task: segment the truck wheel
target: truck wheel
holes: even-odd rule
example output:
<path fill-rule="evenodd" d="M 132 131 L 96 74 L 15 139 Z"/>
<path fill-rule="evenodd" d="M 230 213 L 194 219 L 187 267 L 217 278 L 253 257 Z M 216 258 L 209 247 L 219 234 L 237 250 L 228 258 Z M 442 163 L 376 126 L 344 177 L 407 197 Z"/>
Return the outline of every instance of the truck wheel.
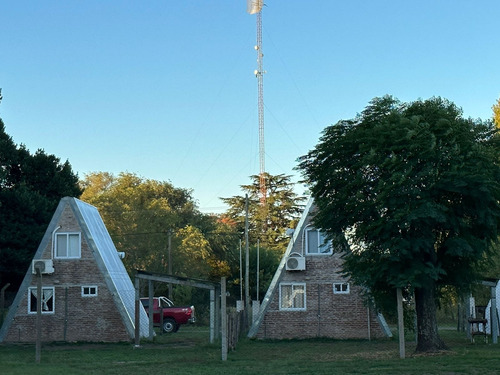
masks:
<path fill-rule="evenodd" d="M 176 332 L 177 328 L 176 330 L 177 325 L 174 319 L 166 319 L 163 324 L 163 332 L 168 333 Z"/>

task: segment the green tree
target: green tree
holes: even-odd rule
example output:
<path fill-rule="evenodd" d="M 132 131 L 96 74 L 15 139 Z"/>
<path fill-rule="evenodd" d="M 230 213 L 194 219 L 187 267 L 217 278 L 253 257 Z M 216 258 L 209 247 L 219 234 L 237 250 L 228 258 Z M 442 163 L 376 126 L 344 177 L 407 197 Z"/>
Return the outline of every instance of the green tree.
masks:
<path fill-rule="evenodd" d="M 173 233 L 172 238 L 172 249 L 178 249 L 185 239 L 178 232 L 189 225 L 196 225 L 201 219 L 201 214 L 198 210 L 189 190 L 178 188 L 167 182 L 144 179 L 132 173 L 121 173 L 117 176 L 104 172 L 98 172 L 87 175 L 82 183 L 84 190 L 81 199 L 97 207 L 118 250 L 126 253 L 124 263 L 130 274 L 136 269 L 167 273 L 168 267 L 167 245 L 169 232 Z M 173 273 L 179 275 L 184 272 L 184 267 L 181 263 L 181 258 L 173 258 Z"/>
<path fill-rule="evenodd" d="M 59 158 L 53 155 L 46 154 L 43 150 L 38 150 L 35 154 L 31 154 L 24 145 L 17 146 L 10 136 L 6 134 L 4 124 L 0 118 L 0 285 L 10 281 L 13 290 L 19 287 L 60 199 L 65 196 L 79 197 L 82 192 L 78 184 L 78 176 L 74 174 L 68 161 L 61 163 Z"/>
<path fill-rule="evenodd" d="M 262 301 L 272 280 L 281 260 L 281 255 L 275 251 L 260 247 L 253 246 L 249 248 L 249 268 L 250 270 L 249 275 L 250 293 L 251 299 L 255 299 L 257 294 L 257 257 L 259 260 L 259 300 Z"/>
<path fill-rule="evenodd" d="M 104 172 L 88 174 L 81 183 L 85 189 L 81 199 L 97 207 L 118 250 L 125 252 L 124 264 L 130 275 L 137 269 L 161 273 L 169 273 L 169 258 L 171 259 L 172 275 L 219 281 L 221 276 L 230 277 L 234 264 L 234 250 L 236 250 L 237 238 L 234 229 L 215 215 L 205 215 L 199 212 L 189 190 L 174 187 L 171 183 L 145 179 L 130 173 L 121 173 L 117 176 Z M 173 297 L 176 304 L 194 304 L 197 308 L 197 315 L 202 320 L 207 319 L 208 310 L 202 306 L 207 306 L 208 295 L 206 291 L 186 286 L 173 285 Z M 168 288 L 166 284 L 156 284 L 154 293 L 166 295 Z M 171 245 L 171 258 L 168 253 L 169 236 Z"/>
<path fill-rule="evenodd" d="M 175 255 L 175 264 L 179 265 L 176 270 L 178 275 L 200 278 L 207 278 L 211 270 L 209 261 L 212 257 L 212 251 L 209 242 L 203 235 L 199 229 L 189 225 L 180 229 L 176 232 L 176 236 L 179 242 L 179 246 L 176 248 Z"/>
<path fill-rule="evenodd" d="M 255 175 L 251 176 L 252 184 L 241 186 L 242 190 L 248 195 L 249 229 L 249 238 L 250 244 L 255 244 L 259 238 L 261 247 L 274 250 L 281 254 L 285 251 L 289 239 L 285 236 L 286 229 L 295 227 L 297 218 L 300 214 L 302 208 L 301 203 L 305 198 L 299 197 L 293 190 L 294 186 L 291 181 L 291 177 L 283 174 L 276 175 L 272 175 L 265 173 L 266 189 L 266 197 L 265 204 L 261 204 L 260 199 L 260 182 L 259 175 Z M 230 198 L 222 198 L 222 201 L 228 204 L 229 208 L 224 216 L 226 220 L 234 222 L 241 233 L 244 233 L 245 223 L 245 210 L 246 200 L 245 196 L 234 196 Z"/>
<path fill-rule="evenodd" d="M 492 107 L 493 113 L 493 120 L 496 126 L 500 129 L 500 97 Z"/>
<path fill-rule="evenodd" d="M 500 211 L 500 195 L 499 138 L 492 123 L 463 118 L 461 110 L 449 101 L 439 98 L 403 104 L 391 97 L 375 98 L 355 119 L 341 121 L 325 129 L 318 145 L 301 160 L 299 166 L 309 184 L 318 209 L 314 222 L 333 236 L 340 232 L 345 233 L 351 248 L 346 255 L 345 269 L 357 283 L 365 286 L 377 296 L 386 293 L 394 294 L 394 287 L 410 288 L 414 291 L 416 304 L 418 344 L 417 351 L 434 351 L 445 347 L 437 332 L 436 307 L 437 292 L 442 285 L 466 287 L 478 277 L 479 265 L 490 255 L 498 234 Z"/>
<path fill-rule="evenodd" d="M 294 228 L 302 209 L 303 197 L 299 197 L 294 191 L 294 186 L 291 181 L 291 177 L 283 174 L 273 175 L 265 173 L 266 195 L 265 205 L 260 202 L 260 175 L 251 175 L 251 184 L 241 186 L 245 195 L 222 199 L 229 207 L 226 213 L 222 214 L 219 220 L 219 228 L 223 228 L 229 235 L 226 241 L 231 244 L 231 248 L 227 249 L 227 258 L 231 271 L 231 275 L 228 285 L 231 291 L 231 296 L 236 299 L 240 299 L 240 288 L 243 281 L 240 277 L 239 245 L 233 240 L 242 241 L 243 255 L 243 268 L 245 263 L 245 248 L 244 239 L 246 208 L 246 194 L 248 198 L 249 244 L 250 269 L 249 288 L 252 298 L 256 297 L 256 273 L 257 245 L 259 240 L 260 267 L 259 274 L 259 299 L 263 298 L 278 265 L 281 257 L 285 250 L 289 240 L 285 233 L 288 228 Z"/>

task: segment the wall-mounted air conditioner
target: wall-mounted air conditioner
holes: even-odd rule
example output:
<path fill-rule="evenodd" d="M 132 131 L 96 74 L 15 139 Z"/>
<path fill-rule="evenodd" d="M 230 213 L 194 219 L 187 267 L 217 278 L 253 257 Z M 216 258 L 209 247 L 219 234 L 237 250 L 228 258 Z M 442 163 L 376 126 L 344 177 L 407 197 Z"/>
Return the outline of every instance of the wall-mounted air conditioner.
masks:
<path fill-rule="evenodd" d="M 37 273 L 36 268 L 40 268 L 42 274 L 49 274 L 54 273 L 54 270 L 53 263 L 52 259 L 40 259 L 36 260 L 32 260 L 32 273 L 35 274 Z"/>
<path fill-rule="evenodd" d="M 305 262 L 305 257 L 301 256 L 288 256 L 286 260 L 286 270 L 291 271 L 301 271 L 305 270 L 306 267 Z"/>

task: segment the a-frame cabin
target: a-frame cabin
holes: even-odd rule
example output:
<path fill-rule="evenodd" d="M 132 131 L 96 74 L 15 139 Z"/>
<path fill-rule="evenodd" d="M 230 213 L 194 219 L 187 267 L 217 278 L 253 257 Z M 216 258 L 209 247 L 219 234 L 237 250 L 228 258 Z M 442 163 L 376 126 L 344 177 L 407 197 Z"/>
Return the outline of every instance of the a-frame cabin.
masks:
<path fill-rule="evenodd" d="M 135 289 L 97 209 L 93 206 L 75 198 L 65 197 L 60 202 L 55 212 L 4 322 L 0 330 L 0 342 L 32 342 L 36 341 L 37 285 L 39 277 L 36 273 L 35 266 L 40 265 L 43 269 L 42 278 L 42 324 L 42 341 L 65 341 L 108 342 L 129 341 L 134 338 L 135 296 Z M 141 336 L 148 336 L 148 318 L 141 304 L 140 308 Z"/>
<path fill-rule="evenodd" d="M 312 220 L 315 207 L 311 198 L 306 206 L 301 218 L 261 305 L 259 312 L 247 336 L 254 338 L 284 339 L 322 337 L 327 337 L 339 339 L 383 337 L 392 336 L 383 316 L 362 298 L 362 288 L 353 284 L 343 274 L 341 254 L 335 252 L 330 242 L 325 241 L 324 235 L 313 226 Z"/>

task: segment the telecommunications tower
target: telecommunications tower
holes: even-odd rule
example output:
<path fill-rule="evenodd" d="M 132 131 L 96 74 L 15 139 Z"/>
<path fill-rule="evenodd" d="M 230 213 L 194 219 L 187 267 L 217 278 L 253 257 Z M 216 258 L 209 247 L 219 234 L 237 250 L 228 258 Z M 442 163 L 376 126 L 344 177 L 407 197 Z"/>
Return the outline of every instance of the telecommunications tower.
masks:
<path fill-rule="evenodd" d="M 263 89 L 263 76 L 265 72 L 263 69 L 262 35 L 262 14 L 263 0 L 247 0 L 247 12 L 250 14 L 256 14 L 257 31 L 256 34 L 257 35 L 255 49 L 257 53 L 257 68 L 254 72 L 258 83 L 258 117 L 259 139 L 259 160 L 260 170 L 259 177 L 260 197 L 260 201 L 263 205 L 266 200 L 265 166 L 264 128 L 264 112 Z"/>

